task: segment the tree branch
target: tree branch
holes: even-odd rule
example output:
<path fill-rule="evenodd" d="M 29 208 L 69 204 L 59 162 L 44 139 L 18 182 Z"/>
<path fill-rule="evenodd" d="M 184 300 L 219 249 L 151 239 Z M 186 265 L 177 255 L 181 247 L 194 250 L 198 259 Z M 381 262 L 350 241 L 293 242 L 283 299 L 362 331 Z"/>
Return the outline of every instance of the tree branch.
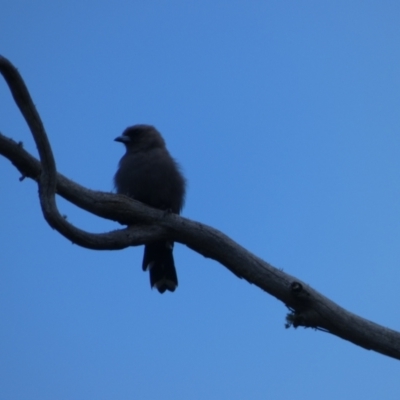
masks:
<path fill-rule="evenodd" d="M 168 214 L 144 205 L 125 196 L 95 191 L 85 188 L 57 173 L 52 151 L 45 130 L 24 83 L 16 68 L 5 57 L 0 57 L 0 71 L 9 86 L 16 103 L 29 126 L 39 151 L 40 161 L 24 150 L 21 144 L 0 134 L 0 154 L 9 159 L 24 177 L 28 177 L 38 182 L 40 201 L 44 217 L 51 226 L 71 241 L 83 247 L 99 250 L 115 250 L 147 243 L 154 240 L 169 239 L 186 245 L 203 256 L 211 258 L 222 264 L 237 276 L 245 279 L 283 302 L 291 310 L 287 317 L 287 327 L 309 327 L 328 332 L 362 347 L 400 360 L 400 333 L 381 326 L 349 312 L 336 304 L 300 280 L 283 272 L 252 254 L 225 235 L 212 227 L 172 214 Z M 84 231 L 69 223 L 58 211 L 55 199 L 55 193 L 81 208 L 100 217 L 118 222 L 129 226 L 108 233 L 96 234 Z"/>

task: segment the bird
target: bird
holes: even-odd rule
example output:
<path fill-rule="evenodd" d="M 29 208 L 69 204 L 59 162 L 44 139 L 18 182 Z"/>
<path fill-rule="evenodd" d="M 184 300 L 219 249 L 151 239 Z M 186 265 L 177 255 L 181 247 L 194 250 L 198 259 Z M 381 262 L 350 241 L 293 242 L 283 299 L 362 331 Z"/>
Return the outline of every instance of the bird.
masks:
<path fill-rule="evenodd" d="M 114 141 L 124 143 L 126 151 L 119 162 L 118 168 L 114 178 L 114 183 L 117 193 L 123 194 L 152 207 L 176 214 L 180 214 L 185 202 L 186 180 L 182 173 L 179 165 L 170 154 L 163 138 L 159 131 L 152 125 L 138 124 L 127 128 Z M 142 266 L 144 271 L 149 270 L 151 288 L 156 288 L 161 294 L 168 290 L 174 292 L 178 285 L 178 280 L 173 257 L 173 250 L 174 242 L 164 240 L 145 244 Z"/>

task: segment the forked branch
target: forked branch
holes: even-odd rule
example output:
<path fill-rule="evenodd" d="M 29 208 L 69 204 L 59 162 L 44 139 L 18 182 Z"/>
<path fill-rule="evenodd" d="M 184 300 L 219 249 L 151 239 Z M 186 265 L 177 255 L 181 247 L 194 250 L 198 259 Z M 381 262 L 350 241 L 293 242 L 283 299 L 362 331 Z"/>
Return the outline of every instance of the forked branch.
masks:
<path fill-rule="evenodd" d="M 10 89 L 15 101 L 27 123 L 33 136 L 38 149 L 40 161 L 24 150 L 21 144 L 0 134 L 0 154 L 9 159 L 24 177 L 28 177 L 38 182 L 40 202 L 44 217 L 51 226 L 71 241 L 83 247 L 99 250 L 115 250 L 138 245 L 161 239 L 169 239 L 186 245 L 203 256 L 214 259 L 227 268 L 237 276 L 246 280 L 282 301 L 291 310 L 287 316 L 287 326 L 300 327 L 309 327 L 330 333 L 370 350 L 378 352 L 400 360 L 400 333 L 369 321 L 349 312 L 336 304 L 298 279 L 283 272 L 252 254 L 218 230 L 200 223 L 172 214 L 168 214 L 144 205 L 125 196 L 91 190 L 81 186 L 58 173 L 46 132 L 22 78 L 15 67 L 6 59 L 0 56 L 0 70 Z M 128 227 L 105 233 L 90 233 L 77 228 L 66 220 L 58 210 L 55 197 L 56 193 L 77 206 L 100 217 L 119 222 Z"/>

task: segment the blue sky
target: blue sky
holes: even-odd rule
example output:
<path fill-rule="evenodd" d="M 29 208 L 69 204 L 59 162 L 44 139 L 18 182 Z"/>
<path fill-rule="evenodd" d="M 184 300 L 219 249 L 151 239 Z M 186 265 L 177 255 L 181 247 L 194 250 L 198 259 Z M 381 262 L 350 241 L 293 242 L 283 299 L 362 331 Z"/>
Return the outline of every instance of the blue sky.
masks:
<path fill-rule="evenodd" d="M 124 148 L 112 140 L 132 123 L 153 123 L 163 134 L 171 152 L 181 165 L 189 183 L 184 216 L 216 227 L 260 257 L 304 281 L 349 310 L 392 329 L 400 330 L 399 298 L 400 266 L 400 3 L 393 1 L 338 1 L 334 2 L 296 1 L 115 1 L 2 2 L 0 18 L 0 52 L 17 66 L 25 80 L 46 127 L 60 172 L 93 190 L 113 191 L 112 178 Z M 141 271 L 142 247 L 112 252 L 89 251 L 72 244 L 45 224 L 40 210 L 36 185 L 30 181 L 18 182 L 19 174 L 7 159 L 0 158 L 1 197 L 0 310 L 0 399 L 282 399 L 295 398 L 320 399 L 399 399 L 399 361 L 365 350 L 330 335 L 305 329 L 284 329 L 286 310 L 283 304 L 237 277 L 215 262 L 202 257 L 180 244 L 174 249 L 180 284 L 176 293 L 162 295 L 150 290 L 148 276 Z M 23 143 L 26 149 L 37 155 L 32 138 L 4 83 L 0 79 L 0 132 Z M 116 224 L 90 216 L 60 199 L 57 204 L 73 223 L 94 233 L 117 228 Z"/>

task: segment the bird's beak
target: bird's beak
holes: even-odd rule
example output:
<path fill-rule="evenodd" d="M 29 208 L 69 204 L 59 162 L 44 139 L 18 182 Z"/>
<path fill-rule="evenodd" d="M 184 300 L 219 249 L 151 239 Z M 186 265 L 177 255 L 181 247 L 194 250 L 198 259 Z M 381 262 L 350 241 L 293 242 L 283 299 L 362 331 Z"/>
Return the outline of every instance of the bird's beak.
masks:
<path fill-rule="evenodd" d="M 118 136 L 118 137 L 114 139 L 114 141 L 124 143 L 128 143 L 130 140 L 130 138 L 126 136 L 122 135 L 123 136 Z"/>

